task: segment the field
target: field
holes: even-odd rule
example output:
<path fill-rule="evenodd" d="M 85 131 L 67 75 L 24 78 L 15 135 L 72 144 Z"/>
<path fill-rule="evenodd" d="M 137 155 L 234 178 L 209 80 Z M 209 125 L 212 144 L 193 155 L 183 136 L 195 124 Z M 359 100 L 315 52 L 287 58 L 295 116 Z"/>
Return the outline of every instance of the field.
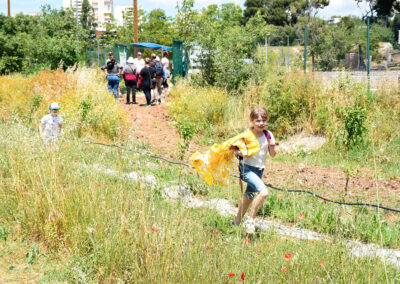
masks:
<path fill-rule="evenodd" d="M 310 196 L 272 192 L 259 214 L 261 218 L 326 234 L 330 241 L 312 241 L 283 236 L 273 229 L 249 235 L 240 227 L 229 228 L 229 219 L 208 208 L 188 208 L 183 201 L 170 201 L 165 198 L 165 189 L 174 186 L 186 187 L 201 201 L 223 198 L 236 205 L 237 180 L 232 178 L 228 187 L 208 187 L 201 178 L 189 168 L 170 164 L 138 153 L 164 152 L 170 160 L 186 156 L 194 149 L 183 147 L 185 138 L 200 150 L 208 148 L 211 143 L 221 141 L 246 127 L 246 112 L 255 97 L 229 97 L 220 90 L 204 90 L 178 84 L 171 94 L 169 108 L 174 124 L 165 119 L 145 124 L 127 119 L 135 111 L 139 119 L 148 118 L 142 110 L 130 109 L 115 104 L 105 90 L 105 84 L 97 72 L 89 69 L 64 73 L 60 71 L 41 73 L 29 79 L 1 77 L 1 84 L 0 169 L 0 272 L 5 282 L 71 282 L 186 283 L 190 282 L 213 283 L 236 283 L 240 281 L 254 283 L 289 283 L 297 282 L 396 283 L 400 281 L 399 267 L 375 257 L 358 257 L 345 245 L 348 240 L 356 240 L 394 249 L 400 249 L 399 221 L 396 214 L 362 207 L 344 207 L 322 202 Z M 309 108 L 306 116 L 292 108 L 286 113 L 287 121 L 274 120 L 273 107 L 271 125 L 281 140 L 292 135 L 300 125 L 312 133 L 324 134 L 332 140 L 323 148 L 314 153 L 282 154 L 267 170 L 278 174 L 270 182 L 288 188 L 302 187 L 294 175 L 280 183 L 277 168 L 296 170 L 301 162 L 314 177 L 313 169 L 330 167 L 338 173 L 351 172 L 351 180 L 358 180 L 362 173 L 374 182 L 377 178 L 390 184 L 398 181 L 398 156 L 396 143 L 398 134 L 396 97 L 376 97 L 373 110 L 391 106 L 391 113 L 369 112 L 376 120 L 380 138 L 384 132 L 385 141 L 366 139 L 365 148 L 352 148 L 347 161 L 345 153 L 338 153 L 334 135 L 328 131 L 326 125 L 334 126 L 330 106 L 323 103 L 323 97 L 336 103 L 334 94 L 326 98 L 328 92 L 305 101 L 303 110 Z M 55 147 L 44 147 L 37 135 L 37 121 L 46 112 L 46 107 L 51 100 L 60 100 L 67 125 L 62 138 Z M 181 133 L 180 147 L 169 145 L 171 158 L 161 143 L 163 138 L 153 132 L 158 128 L 169 128 L 171 139 Z M 397 189 L 380 191 L 373 187 L 379 194 L 362 196 L 363 201 L 375 202 L 387 193 L 389 205 L 398 209 Z M 315 183 L 310 187 L 337 199 L 342 197 L 342 192 L 335 193 Z M 131 151 L 85 143 L 89 140 L 121 145 Z M 304 101 L 303 93 L 298 91 L 290 104 L 281 99 L 281 105 L 292 106 Z M 133 135 L 136 124 L 147 134 L 140 139 Z M 365 155 L 371 144 L 382 150 L 377 154 Z M 261 97 L 267 101 L 277 86 L 273 86 Z M 292 81 L 291 77 L 283 77 L 281 91 Z M 198 110 L 200 114 L 191 116 L 180 109 Z M 216 100 L 225 107 L 207 108 Z M 199 99 L 186 100 L 182 87 L 190 95 Z M 293 80 L 291 93 L 303 81 Z M 310 83 L 306 90 L 320 90 L 317 85 Z M 369 138 L 379 136 L 373 132 L 367 132 Z M 167 108 L 159 106 L 158 112 L 165 113 Z M 25 95 L 36 93 L 37 100 Z M 149 142 L 155 136 L 159 145 Z M 354 186 L 353 194 L 363 190 Z M 236 107 L 235 120 L 230 112 Z M 256 96 L 256 88 L 248 92 Z M 346 196 L 349 201 L 358 197 Z M 227 134 L 223 125 L 229 125 Z M 16 96 L 6 96 L 13 91 Z M 204 120 L 196 121 L 199 115 Z"/>

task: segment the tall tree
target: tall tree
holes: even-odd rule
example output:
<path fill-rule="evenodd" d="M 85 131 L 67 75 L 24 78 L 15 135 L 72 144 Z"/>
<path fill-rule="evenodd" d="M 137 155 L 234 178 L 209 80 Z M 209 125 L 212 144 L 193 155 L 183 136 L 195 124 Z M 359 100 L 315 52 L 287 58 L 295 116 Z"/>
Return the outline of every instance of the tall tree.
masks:
<path fill-rule="evenodd" d="M 83 0 L 82 5 L 82 9 L 80 17 L 80 22 L 84 30 L 92 30 L 94 26 L 94 11 L 88 0 Z"/>
<path fill-rule="evenodd" d="M 244 4 L 245 8 L 246 7 L 243 13 L 243 24 L 247 23 L 250 18 L 253 17 L 259 12 L 262 17 L 266 18 L 267 12 L 267 10 L 265 0 L 246 0 Z"/>

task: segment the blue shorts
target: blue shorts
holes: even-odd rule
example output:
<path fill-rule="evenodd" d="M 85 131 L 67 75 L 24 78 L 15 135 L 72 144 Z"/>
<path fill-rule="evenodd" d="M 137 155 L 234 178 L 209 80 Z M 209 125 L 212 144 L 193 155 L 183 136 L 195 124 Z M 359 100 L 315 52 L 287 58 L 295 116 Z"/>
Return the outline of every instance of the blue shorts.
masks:
<path fill-rule="evenodd" d="M 244 196 L 252 200 L 254 199 L 255 195 L 261 191 L 261 190 L 266 189 L 266 186 L 262 180 L 262 176 L 264 169 L 260 169 L 252 166 L 240 163 L 239 165 L 240 177 L 241 179 L 247 183 L 247 187 Z"/>

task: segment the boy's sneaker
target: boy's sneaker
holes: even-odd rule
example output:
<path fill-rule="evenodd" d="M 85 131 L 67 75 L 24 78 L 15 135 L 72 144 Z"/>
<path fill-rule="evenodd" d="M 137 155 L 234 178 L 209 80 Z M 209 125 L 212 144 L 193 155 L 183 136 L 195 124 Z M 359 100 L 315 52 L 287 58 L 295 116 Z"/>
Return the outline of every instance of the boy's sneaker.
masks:
<path fill-rule="evenodd" d="M 255 224 L 254 219 L 247 219 L 243 224 L 243 228 L 245 228 L 247 233 L 252 234 L 256 233 L 255 232 Z"/>
<path fill-rule="evenodd" d="M 235 221 L 234 220 L 230 220 L 229 223 L 230 226 L 237 226 L 240 224 L 235 223 Z"/>

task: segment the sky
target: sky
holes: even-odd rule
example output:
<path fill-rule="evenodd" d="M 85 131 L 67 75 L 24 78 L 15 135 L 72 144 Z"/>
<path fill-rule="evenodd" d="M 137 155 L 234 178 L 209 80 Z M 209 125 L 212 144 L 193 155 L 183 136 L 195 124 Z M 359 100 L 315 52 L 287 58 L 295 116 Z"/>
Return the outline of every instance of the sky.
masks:
<path fill-rule="evenodd" d="M 355 0 L 330 0 L 330 5 L 324 9 L 319 11 L 318 16 L 328 20 L 332 16 L 345 16 L 350 15 L 361 16 L 362 12 L 357 5 Z M 21 12 L 26 13 L 31 13 L 40 12 L 40 7 L 47 4 L 53 8 L 60 9 L 62 6 L 62 0 L 10 0 L 11 4 L 11 14 L 13 15 Z M 158 8 L 160 8 L 164 10 L 168 16 L 174 16 L 176 13 L 177 0 L 138 0 L 138 5 L 147 11 Z M 245 0 L 195 0 L 195 9 L 200 9 L 212 4 L 234 3 L 243 7 Z M 133 5 L 133 0 L 114 0 L 114 7 L 117 5 Z M 0 3 L 0 13 L 7 14 L 7 0 L 2 0 Z"/>

